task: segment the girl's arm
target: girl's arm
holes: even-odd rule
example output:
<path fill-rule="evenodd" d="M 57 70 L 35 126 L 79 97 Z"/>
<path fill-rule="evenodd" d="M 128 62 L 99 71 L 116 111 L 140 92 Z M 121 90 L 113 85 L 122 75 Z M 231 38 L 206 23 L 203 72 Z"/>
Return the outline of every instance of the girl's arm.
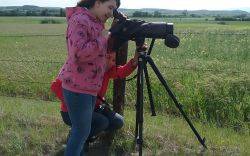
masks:
<path fill-rule="evenodd" d="M 142 46 L 136 47 L 136 50 L 134 54 L 134 58 L 132 58 L 129 62 L 122 66 L 113 66 L 110 70 L 109 69 L 107 74 L 111 77 L 110 78 L 116 79 L 117 78 L 125 78 L 131 74 L 136 68 L 137 67 L 139 54 L 138 53 L 142 51 L 146 51 L 147 49 L 147 45 L 145 42 Z"/>
<path fill-rule="evenodd" d="M 136 61 L 134 58 L 129 61 L 129 62 L 122 66 L 113 66 L 109 71 L 108 69 L 108 73 L 106 74 L 108 74 L 110 78 L 114 79 L 121 78 L 126 78 L 128 76 L 136 69 L 137 65 Z"/>

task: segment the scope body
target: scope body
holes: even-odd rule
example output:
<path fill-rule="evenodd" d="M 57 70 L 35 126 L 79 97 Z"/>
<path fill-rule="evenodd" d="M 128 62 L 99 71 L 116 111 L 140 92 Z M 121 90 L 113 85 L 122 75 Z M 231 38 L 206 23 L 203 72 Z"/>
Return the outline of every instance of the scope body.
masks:
<path fill-rule="evenodd" d="M 133 29 L 133 32 L 127 36 L 126 34 L 126 36 L 128 40 L 138 39 L 145 38 L 160 39 L 164 39 L 165 41 L 165 45 L 171 48 L 176 48 L 179 46 L 179 42 L 180 42 L 179 38 L 173 34 L 174 32 L 174 27 L 173 23 L 157 22 L 148 22 L 140 20 L 135 20 L 126 18 L 122 13 L 116 10 L 114 10 L 113 14 L 115 19 L 119 20 L 117 21 L 127 26 L 128 31 L 129 29 Z M 135 25 L 137 27 L 129 27 L 130 25 L 134 26 Z M 123 37 L 125 36 L 121 36 L 119 37 Z"/>
<path fill-rule="evenodd" d="M 157 22 L 146 22 L 142 24 L 141 24 L 139 29 L 133 34 L 132 35 L 131 37 L 138 37 L 149 38 L 153 38 L 157 39 L 157 38 L 161 39 L 165 39 L 167 35 L 172 34 L 173 34 L 173 23 Z"/>

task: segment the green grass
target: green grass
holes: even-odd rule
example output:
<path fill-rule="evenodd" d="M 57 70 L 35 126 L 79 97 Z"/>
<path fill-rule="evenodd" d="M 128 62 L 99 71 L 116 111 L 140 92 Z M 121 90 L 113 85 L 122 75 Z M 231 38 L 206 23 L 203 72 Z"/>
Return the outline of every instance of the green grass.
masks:
<path fill-rule="evenodd" d="M 1 140 L 0 149 L 0 155 L 44 155 L 56 148 L 59 144 L 65 141 L 65 136 L 67 132 L 66 127 L 63 126 L 59 117 L 58 105 L 53 104 L 55 103 L 33 100 L 29 100 L 1 97 L 0 98 L 1 103 L 0 116 L 0 136 Z"/>
<path fill-rule="evenodd" d="M 167 21 L 175 23 L 175 30 L 182 41 L 180 45 L 177 49 L 170 49 L 165 46 L 163 40 L 157 40 L 151 56 L 155 62 L 173 90 L 177 97 L 183 105 L 185 111 L 193 118 L 204 121 L 208 123 L 212 122 L 218 126 L 224 126 L 239 131 L 244 131 L 249 128 L 250 114 L 250 54 L 250 29 L 249 22 L 226 22 L 226 25 L 221 25 L 214 21 L 202 19 L 187 19 L 183 20 L 177 19 L 155 19 L 145 18 L 142 20 L 151 21 Z M 49 84 L 56 76 L 66 57 L 66 47 L 64 34 L 66 29 L 66 24 L 63 18 L 55 18 L 55 20 L 61 21 L 61 24 L 39 24 L 45 18 L 37 17 L 0 17 L 0 95 L 34 97 L 53 101 L 54 97 L 49 91 Z M 161 112 L 178 116 L 180 115 L 178 111 L 151 70 L 149 70 L 156 109 Z M 126 102 L 135 103 L 136 87 L 135 80 L 127 83 Z M 129 57 L 132 56 L 135 48 L 133 42 L 129 42 Z M 112 98 L 112 84 L 110 88 L 107 96 L 108 100 Z M 39 36 L 26 36 L 20 37 L 20 35 L 41 35 Z M 63 34 L 58 36 L 44 36 L 43 35 L 51 35 Z M 146 106 L 148 106 L 148 98 L 146 97 Z M 148 45 L 151 40 L 147 40 Z M 131 103 L 130 108 L 134 107 Z"/>
<path fill-rule="evenodd" d="M 63 23 L 64 21 L 64 23 L 66 22 L 65 17 L 31 17 L 27 16 L 19 17 L 2 17 L 4 16 L 0 17 L 0 24 L 7 24 L 5 23 L 14 24 L 41 24 L 39 23 L 43 20 L 49 20 L 51 19 L 62 22 Z"/>
<path fill-rule="evenodd" d="M 0 141 L 0 155 L 55 155 L 65 142 L 68 131 L 68 127 L 64 126 L 60 117 L 59 110 L 59 102 L 49 102 L 37 100 L 17 98 L 5 97 L 0 96 Z M 201 135 L 206 137 L 206 143 L 208 147 L 208 151 L 202 152 L 202 149 L 191 130 L 183 119 L 161 114 L 160 112 L 156 117 L 151 117 L 149 113 L 145 113 L 144 128 L 144 153 L 148 152 L 148 154 L 165 155 L 173 154 L 184 155 L 188 154 L 193 155 L 201 154 L 208 155 L 249 155 L 250 151 L 248 147 L 250 146 L 250 140 L 249 131 L 241 132 L 235 132 L 234 130 L 226 128 L 218 128 L 213 124 L 203 124 L 199 122 L 194 122 L 194 123 Z M 135 111 L 127 107 L 125 109 L 125 127 L 117 133 L 112 146 L 112 150 L 119 149 L 130 153 L 134 153 L 133 139 L 134 139 Z"/>

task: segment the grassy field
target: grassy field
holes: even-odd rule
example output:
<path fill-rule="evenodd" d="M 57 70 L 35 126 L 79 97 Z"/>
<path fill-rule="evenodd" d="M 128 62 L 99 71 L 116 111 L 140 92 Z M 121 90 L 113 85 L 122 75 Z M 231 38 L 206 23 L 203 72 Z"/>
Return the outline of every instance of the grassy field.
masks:
<path fill-rule="evenodd" d="M 233 139 L 238 138 L 235 140 L 246 138 L 245 134 L 249 135 L 250 111 L 250 22 L 227 22 L 222 24 L 211 19 L 153 19 L 147 18 L 146 21 L 159 21 L 174 22 L 176 35 L 180 37 L 181 41 L 180 47 L 176 49 L 170 49 L 165 46 L 163 40 L 157 40 L 151 56 L 170 85 L 177 97 L 183 105 L 184 109 L 192 119 L 201 122 L 207 126 L 212 124 L 211 132 L 219 131 L 216 127 L 225 127 L 221 131 L 229 131 L 234 137 L 227 138 L 231 141 L 225 141 L 219 143 L 219 137 L 216 142 L 211 142 L 214 146 L 210 145 L 217 151 L 221 152 L 228 146 L 233 146 L 228 150 L 237 155 L 237 151 L 244 151 L 240 146 L 232 142 Z M 64 61 L 66 56 L 65 34 L 66 24 L 64 18 L 53 18 L 53 20 L 59 21 L 60 24 L 41 24 L 41 21 L 49 18 L 37 17 L 0 17 L 0 95 L 28 97 L 49 100 L 54 100 L 54 96 L 49 91 L 49 84 L 57 74 Z M 180 116 L 178 111 L 151 70 L 150 75 L 154 99 L 157 112 L 176 116 Z M 135 102 L 136 90 L 135 92 L 136 81 L 127 82 L 126 91 L 126 101 L 128 109 L 132 109 Z M 129 42 L 129 56 L 133 55 L 134 47 L 134 42 Z M 51 118 L 55 119 L 57 126 L 59 125 L 58 116 L 54 114 Z M 111 88 L 106 96 L 109 101 L 112 97 Z M 247 143 L 242 143 L 242 147 L 247 147 L 250 143 L 246 141 Z M 42 137 L 49 137 L 45 134 L 40 138 L 36 139 L 41 142 Z M 180 145 L 184 147 L 177 151 L 185 151 L 186 146 Z M 148 99 L 146 95 L 146 107 L 149 107 Z M 169 145 L 159 145 L 159 148 L 164 148 Z M 169 120 L 178 120 L 179 123 L 183 120 L 169 118 Z M 17 120 L 17 115 L 9 120 Z M 0 108 L 4 107 L 1 98 Z M 7 150 L 11 150 L 12 147 L 3 147 Z M 156 127 L 157 132 L 160 131 L 161 127 Z M 123 130 L 126 136 L 129 130 Z M 48 146 L 53 146 L 53 151 L 57 143 Z M 179 146 L 178 138 L 175 144 Z M 215 135 L 212 140 L 217 140 Z M 46 112 L 51 110 L 45 108 Z M 59 126 L 58 131 L 63 128 Z M 61 135 L 65 133 L 62 129 Z M 148 45 L 151 40 L 147 40 Z M 201 125 L 198 129 L 202 129 Z"/>
<path fill-rule="evenodd" d="M 19 98 L 4 97 L 0 96 L 1 105 L 0 114 L 0 155 L 12 156 L 13 155 L 56 155 L 65 143 L 69 127 L 64 126 L 60 118 L 58 102 L 49 102 L 37 100 L 31 100 Z M 228 128 L 217 128 L 217 126 L 213 124 L 202 124 L 199 122 L 195 122 L 195 125 L 199 130 L 202 135 L 206 137 L 208 148 L 208 150 L 204 152 L 190 129 L 183 119 L 170 117 L 171 116 L 159 114 L 155 117 L 151 117 L 149 113 L 145 113 L 144 130 L 144 153 L 151 155 L 233 155 L 246 155 L 250 154 L 249 145 L 250 147 L 250 137 L 248 132 L 236 132 Z M 133 136 L 135 121 L 135 114 L 134 110 L 126 108 L 125 111 L 125 127 L 117 133 L 111 149 L 119 149 L 130 153 L 134 153 L 133 144 Z"/>

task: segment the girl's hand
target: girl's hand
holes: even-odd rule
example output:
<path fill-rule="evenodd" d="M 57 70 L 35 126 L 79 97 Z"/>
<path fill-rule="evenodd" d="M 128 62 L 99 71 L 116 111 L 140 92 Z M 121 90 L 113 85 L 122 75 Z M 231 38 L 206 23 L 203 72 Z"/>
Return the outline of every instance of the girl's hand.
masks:
<path fill-rule="evenodd" d="M 146 51 L 148 47 L 146 43 L 145 42 L 142 46 L 138 46 L 136 47 L 136 51 L 137 53 L 140 52 Z"/>
<path fill-rule="evenodd" d="M 137 66 L 138 62 L 139 52 L 146 51 L 148 47 L 146 43 L 145 42 L 142 46 L 138 46 L 137 45 L 136 50 L 134 54 L 133 61 L 133 65 L 136 66 Z"/>
<path fill-rule="evenodd" d="M 101 36 L 105 37 L 104 38 L 108 39 L 111 33 L 107 30 L 105 29 L 101 32 Z"/>

